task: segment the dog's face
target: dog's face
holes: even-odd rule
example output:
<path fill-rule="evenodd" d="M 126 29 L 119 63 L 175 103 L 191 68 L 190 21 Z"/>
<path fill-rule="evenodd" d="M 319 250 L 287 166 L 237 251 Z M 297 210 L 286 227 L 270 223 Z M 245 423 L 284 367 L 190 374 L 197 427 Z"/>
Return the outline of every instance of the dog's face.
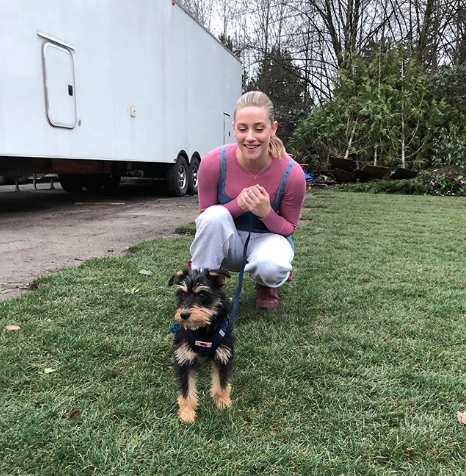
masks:
<path fill-rule="evenodd" d="M 229 272 L 223 269 L 215 270 L 194 270 L 190 271 L 186 269 L 177 272 L 169 281 L 169 285 L 177 285 L 176 295 L 178 307 L 175 314 L 175 321 L 187 329 L 195 330 L 210 325 L 218 314 L 219 309 L 225 306 L 226 298 L 223 288 L 226 281 L 230 276 Z"/>

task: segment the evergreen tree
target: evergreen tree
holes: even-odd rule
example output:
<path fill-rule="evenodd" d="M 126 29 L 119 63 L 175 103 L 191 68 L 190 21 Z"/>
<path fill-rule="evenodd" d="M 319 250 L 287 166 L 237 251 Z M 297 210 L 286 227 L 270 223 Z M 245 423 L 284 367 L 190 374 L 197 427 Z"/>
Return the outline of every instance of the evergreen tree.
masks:
<path fill-rule="evenodd" d="M 370 163 L 387 166 L 418 167 L 427 161 L 426 150 L 442 119 L 445 109 L 445 103 L 432 98 L 429 92 L 427 80 L 418 62 L 413 58 L 407 58 L 403 49 L 396 46 L 373 51 L 370 56 L 363 58 L 355 54 L 348 69 L 340 69 L 333 93 L 333 98 L 322 106 L 315 108 L 307 119 L 301 123 L 292 140 L 293 151 L 303 158 L 314 150 L 322 157 L 330 155 L 345 157 L 354 153 L 362 164 Z"/>
<path fill-rule="evenodd" d="M 307 85 L 302 77 L 300 69 L 293 64 L 292 57 L 288 51 L 274 47 L 268 55 L 263 60 L 256 76 L 251 79 L 246 85 L 246 91 L 255 90 L 259 90 L 268 95 L 274 104 L 276 120 L 279 122 L 278 136 L 286 143 L 296 127 L 300 120 L 304 117 L 306 108 L 305 99 L 305 93 Z"/>

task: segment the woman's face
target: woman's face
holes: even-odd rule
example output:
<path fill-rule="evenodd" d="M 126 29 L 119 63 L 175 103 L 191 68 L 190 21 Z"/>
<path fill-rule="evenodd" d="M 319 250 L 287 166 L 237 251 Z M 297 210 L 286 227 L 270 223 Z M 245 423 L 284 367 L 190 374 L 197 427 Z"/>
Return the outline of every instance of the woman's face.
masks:
<path fill-rule="evenodd" d="M 271 123 L 268 115 L 268 111 L 265 107 L 249 106 L 236 110 L 235 121 L 233 125 L 235 137 L 239 148 L 244 158 L 250 160 L 264 159 L 268 158 L 268 150 L 270 138 L 275 135 L 278 126 L 278 122 Z"/>

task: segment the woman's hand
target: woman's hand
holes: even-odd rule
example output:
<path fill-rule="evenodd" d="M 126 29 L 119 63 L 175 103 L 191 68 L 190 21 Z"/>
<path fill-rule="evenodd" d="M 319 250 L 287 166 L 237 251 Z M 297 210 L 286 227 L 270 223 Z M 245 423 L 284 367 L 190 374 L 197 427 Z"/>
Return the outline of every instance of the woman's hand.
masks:
<path fill-rule="evenodd" d="M 243 189 L 237 198 L 238 206 L 245 212 L 249 211 L 260 218 L 266 217 L 271 212 L 270 197 L 264 187 L 257 185 Z"/>

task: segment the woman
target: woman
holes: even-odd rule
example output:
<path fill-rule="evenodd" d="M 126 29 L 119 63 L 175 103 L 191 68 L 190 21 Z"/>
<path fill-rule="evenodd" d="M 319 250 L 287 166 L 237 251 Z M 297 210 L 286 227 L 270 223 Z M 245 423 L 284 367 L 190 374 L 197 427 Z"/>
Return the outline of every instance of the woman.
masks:
<path fill-rule="evenodd" d="M 223 267 L 233 271 L 239 271 L 241 267 L 244 242 L 251 231 L 245 270 L 257 283 L 256 305 L 261 308 L 272 309 L 279 307 L 278 288 L 290 278 L 294 253 L 291 237 L 297 225 L 305 195 L 306 185 L 304 174 L 300 166 L 287 155 L 281 140 L 276 137 L 278 125 L 274 118 L 273 104 L 264 93 L 253 91 L 242 95 L 236 105 L 233 124 L 236 143 L 220 147 L 206 154 L 199 167 L 198 188 L 200 215 L 196 221 L 196 234 L 191 247 L 191 264 L 193 268 L 205 268 L 216 269 Z"/>

